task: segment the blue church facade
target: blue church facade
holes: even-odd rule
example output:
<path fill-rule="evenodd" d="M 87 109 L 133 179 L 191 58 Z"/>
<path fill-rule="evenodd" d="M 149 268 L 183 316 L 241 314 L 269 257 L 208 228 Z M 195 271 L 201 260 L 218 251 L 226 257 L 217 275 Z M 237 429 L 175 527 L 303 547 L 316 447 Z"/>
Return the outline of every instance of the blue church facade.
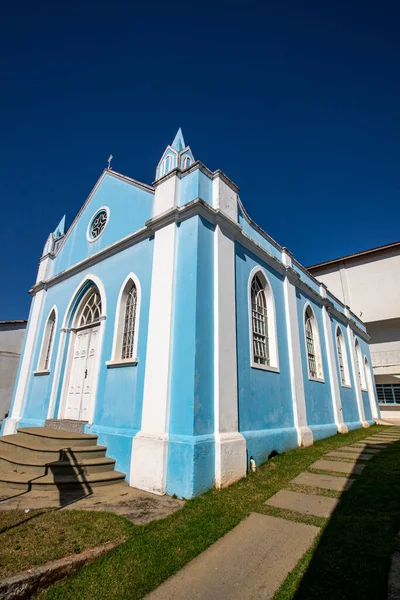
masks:
<path fill-rule="evenodd" d="M 362 322 L 294 259 L 290 252 L 267 235 L 248 216 L 240 200 L 237 186 L 220 171 L 212 172 L 194 158 L 180 131 L 165 151 L 156 170 L 156 180 L 151 187 L 106 168 L 67 232 L 64 218 L 46 242 L 35 285 L 26 336 L 9 417 L 3 423 L 2 435 L 13 434 L 18 427 L 43 426 L 47 419 L 83 420 L 86 433 L 96 433 L 132 487 L 190 498 L 212 487 L 224 487 L 246 475 L 250 458 L 261 464 L 270 454 L 312 444 L 314 440 L 372 424 L 379 415 L 366 330 Z"/>

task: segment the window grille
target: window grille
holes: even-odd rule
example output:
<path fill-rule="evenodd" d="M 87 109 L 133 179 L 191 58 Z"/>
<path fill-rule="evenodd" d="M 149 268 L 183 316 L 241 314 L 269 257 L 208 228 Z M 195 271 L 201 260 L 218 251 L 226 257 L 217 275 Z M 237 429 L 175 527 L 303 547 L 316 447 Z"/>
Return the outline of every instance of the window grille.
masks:
<path fill-rule="evenodd" d="M 252 317 L 253 358 L 254 363 L 270 366 L 270 360 L 268 326 L 267 302 L 264 287 L 258 275 L 255 275 L 252 282 L 251 289 Z"/>
<path fill-rule="evenodd" d="M 55 316 L 54 311 L 49 318 L 49 319 L 47 327 L 49 328 L 48 338 L 45 358 L 43 366 L 44 370 L 48 370 L 49 366 L 52 346 L 54 334 L 55 326 Z"/>
<path fill-rule="evenodd" d="M 307 308 L 306 312 L 305 321 L 306 342 L 307 350 L 307 354 L 309 373 L 310 377 L 317 377 L 316 357 L 313 326 L 312 319 L 313 321 L 313 316 L 310 310 Z"/>
<path fill-rule="evenodd" d="M 344 366 L 343 355 L 341 338 L 341 334 L 339 330 L 337 332 L 337 344 L 338 358 L 341 381 L 342 385 L 346 384 L 346 376 Z"/>
<path fill-rule="evenodd" d="M 127 294 L 125 304 L 124 326 L 123 331 L 122 346 L 121 359 L 129 359 L 133 357 L 134 340 L 137 302 L 137 290 L 135 284 L 132 284 L 132 286 Z"/>
<path fill-rule="evenodd" d="M 379 403 L 390 404 L 400 404 L 400 384 L 376 384 L 377 395 Z"/>
<path fill-rule="evenodd" d="M 103 231 L 106 225 L 108 216 L 106 210 L 102 210 L 96 214 L 92 222 L 90 231 L 92 239 L 97 239 Z"/>
<path fill-rule="evenodd" d="M 101 310 L 101 299 L 99 294 L 97 290 L 93 290 L 90 294 L 86 302 L 81 315 L 79 323 L 79 327 L 90 325 L 100 320 Z"/>

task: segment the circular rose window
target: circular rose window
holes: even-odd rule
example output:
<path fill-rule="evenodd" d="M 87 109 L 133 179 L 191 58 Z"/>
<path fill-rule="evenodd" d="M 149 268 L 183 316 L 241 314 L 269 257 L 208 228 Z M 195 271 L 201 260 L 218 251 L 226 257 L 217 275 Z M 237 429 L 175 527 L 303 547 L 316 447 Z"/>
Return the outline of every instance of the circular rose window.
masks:
<path fill-rule="evenodd" d="M 97 238 L 101 235 L 105 228 L 107 223 L 108 215 L 107 210 L 101 210 L 96 214 L 91 223 L 90 230 L 90 235 L 93 240 Z"/>

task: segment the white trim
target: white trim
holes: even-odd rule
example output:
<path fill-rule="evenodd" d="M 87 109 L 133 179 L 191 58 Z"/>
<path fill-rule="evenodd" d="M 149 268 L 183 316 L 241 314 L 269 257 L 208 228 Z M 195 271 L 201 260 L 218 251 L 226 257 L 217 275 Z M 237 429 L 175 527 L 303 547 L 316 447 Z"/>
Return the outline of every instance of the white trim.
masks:
<path fill-rule="evenodd" d="M 107 368 L 117 368 L 129 366 L 134 366 L 138 364 L 138 359 L 136 356 L 135 358 L 116 360 L 114 360 L 106 361 L 105 365 L 106 363 Z"/>
<path fill-rule="evenodd" d="M 369 361 L 366 355 L 364 355 L 363 360 L 366 378 L 367 388 L 371 409 L 371 414 L 373 419 L 377 419 L 380 418 L 378 403 L 376 398 L 374 382 Z"/>
<path fill-rule="evenodd" d="M 355 342 L 355 338 L 354 333 L 349 324 L 348 323 L 347 328 L 348 339 L 350 351 L 351 367 L 352 367 L 353 379 L 355 383 L 354 388 L 356 396 L 356 400 L 358 405 L 359 413 L 360 420 L 364 428 L 370 427 L 365 418 L 365 414 L 361 391 L 358 373 L 357 368 Z"/>
<path fill-rule="evenodd" d="M 51 362 L 53 354 L 55 344 L 55 340 L 57 328 L 58 318 L 58 311 L 56 305 L 53 306 L 47 315 L 47 317 L 44 322 L 42 337 L 39 354 L 38 356 L 37 367 L 33 374 L 45 374 L 50 373 L 50 368 L 46 369 L 43 368 L 43 357 L 42 355 L 45 350 L 44 346 L 47 330 L 47 326 L 51 315 L 54 311 L 55 315 L 54 324 L 54 331 L 49 356 L 48 367 L 50 367 Z"/>
<path fill-rule="evenodd" d="M 304 335 L 305 351 L 306 362 L 307 366 L 308 378 L 309 380 L 321 383 L 325 383 L 325 379 L 323 365 L 322 351 L 320 339 L 319 328 L 315 312 L 310 302 L 306 301 L 303 307 L 303 321 L 302 323 Z M 312 314 L 313 338 L 315 357 L 317 373 L 321 376 L 311 376 L 309 366 L 307 342 L 307 335 L 305 327 L 306 321 L 306 313 L 308 307 Z"/>
<path fill-rule="evenodd" d="M 26 391 L 30 380 L 33 358 L 33 353 L 37 337 L 39 326 L 41 319 L 46 292 L 42 289 L 33 299 L 26 335 L 25 347 L 21 359 L 21 364 L 16 385 L 14 399 L 10 415 L 6 420 L 4 428 L 4 435 L 13 434 L 16 430 L 22 415 Z"/>
<path fill-rule="evenodd" d="M 232 235 L 217 224 L 214 233 L 214 420 L 215 442 L 215 484 L 217 488 L 222 488 L 238 480 L 246 475 L 247 468 L 246 453 L 246 442 L 243 436 L 239 433 L 237 369 L 237 346 L 236 299 L 235 266 L 235 245 Z"/>
<path fill-rule="evenodd" d="M 154 242 L 150 303 L 143 399 L 141 431 L 134 437 L 132 445 L 130 484 L 135 487 L 161 494 L 165 493 L 168 449 L 168 432 L 173 325 L 174 295 L 175 290 L 177 227 L 176 223 L 173 223 L 155 233 Z"/>
<path fill-rule="evenodd" d="M 107 366 L 117 362 L 123 364 L 128 364 L 123 360 L 121 358 L 121 352 L 116 352 L 121 345 L 124 322 L 125 310 L 125 304 L 121 306 L 126 295 L 125 291 L 130 280 L 136 287 L 137 298 L 136 301 L 135 326 L 133 349 L 132 357 L 137 357 L 137 351 L 139 334 L 141 299 L 141 287 L 139 279 L 136 274 L 130 272 L 125 279 L 120 288 L 117 302 L 114 325 L 113 341 L 112 346 L 111 359 L 107 362 Z M 138 360 L 132 358 L 131 361 Z"/>
<path fill-rule="evenodd" d="M 346 341 L 342 330 L 340 325 L 337 323 L 335 330 L 335 338 L 336 352 L 338 361 L 339 369 L 339 379 L 341 387 L 351 388 L 351 379 L 350 374 L 348 357 Z M 339 330 L 341 338 L 342 346 L 342 360 L 344 369 L 345 379 L 344 384 L 341 379 L 340 368 L 339 355 L 337 341 L 339 336 L 337 334 Z"/>
<path fill-rule="evenodd" d="M 50 374 L 50 370 L 35 370 L 34 372 L 33 370 L 33 375 L 36 376 L 48 375 Z"/>
<path fill-rule="evenodd" d="M 292 395 L 294 424 L 296 428 L 298 437 L 298 445 L 306 447 L 313 444 L 313 435 L 311 430 L 307 424 L 307 418 L 301 350 L 299 321 L 297 307 L 296 288 L 286 275 L 283 285 L 284 289 L 285 308 L 289 359 L 290 374 Z M 290 269 L 292 262 L 291 256 L 285 249 L 282 253 L 282 260 L 287 269 Z"/>
<path fill-rule="evenodd" d="M 360 377 L 358 377 L 361 391 L 367 392 L 367 386 L 366 377 L 364 369 L 364 365 L 363 356 L 362 352 L 361 345 L 356 335 L 355 337 L 355 341 L 354 341 L 356 356 L 359 368 Z"/>
<path fill-rule="evenodd" d="M 274 293 L 270 281 L 263 268 L 255 266 L 250 273 L 248 281 L 248 303 L 249 325 L 250 360 L 250 367 L 267 371 L 280 372 L 279 363 L 279 354 L 277 333 L 276 320 L 276 311 Z M 253 335 L 253 320 L 252 309 L 251 288 L 253 279 L 259 272 L 263 280 L 265 297 L 266 297 L 267 309 L 269 347 L 268 348 L 270 361 L 271 365 L 264 365 L 254 362 Z"/>
<path fill-rule="evenodd" d="M 72 308 L 80 292 L 87 283 L 94 284 L 99 291 L 101 299 L 101 315 L 99 321 L 99 331 L 98 354 L 94 370 L 92 401 L 88 416 L 88 421 L 90 425 L 93 421 L 96 403 L 96 398 L 99 379 L 102 350 L 106 319 L 106 296 L 104 286 L 100 278 L 93 274 L 88 274 L 82 280 L 75 290 L 69 301 L 64 317 L 62 329 L 60 336 L 59 348 L 49 405 L 48 418 L 52 418 L 56 399 L 56 391 L 58 387 L 59 377 L 63 377 L 59 407 L 57 418 L 62 419 L 65 412 L 66 404 L 66 395 L 68 383 L 71 360 L 71 354 L 75 337 L 75 332 L 73 329 L 69 330 L 69 338 L 64 372 L 61 373 L 62 360 L 64 356 L 65 340 L 69 319 L 71 315 Z M 73 318 L 73 323 L 75 323 L 80 309 L 87 298 L 91 285 L 83 295 L 76 307 Z"/>
<path fill-rule="evenodd" d="M 89 221 L 89 222 L 86 233 L 86 237 L 88 242 L 93 243 L 100 239 L 107 227 L 109 222 L 110 214 L 110 210 L 108 206 L 103 206 L 99 208 L 98 208 L 92 216 Z M 105 225 L 103 229 L 99 235 L 95 238 L 91 237 L 91 227 L 94 220 L 98 214 L 103 211 L 105 211 L 107 215 L 107 220 Z"/>

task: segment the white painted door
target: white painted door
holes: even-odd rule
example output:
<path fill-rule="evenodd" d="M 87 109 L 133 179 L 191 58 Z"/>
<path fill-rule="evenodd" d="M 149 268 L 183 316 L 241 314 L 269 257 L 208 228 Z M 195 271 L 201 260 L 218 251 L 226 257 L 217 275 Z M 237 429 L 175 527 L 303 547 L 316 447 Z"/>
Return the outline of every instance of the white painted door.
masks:
<path fill-rule="evenodd" d="M 94 371 L 96 362 L 99 327 L 94 327 L 77 332 L 75 338 L 74 347 L 67 391 L 67 398 L 65 414 L 65 419 L 82 420 L 88 420 L 92 399 L 94 379 Z"/>

